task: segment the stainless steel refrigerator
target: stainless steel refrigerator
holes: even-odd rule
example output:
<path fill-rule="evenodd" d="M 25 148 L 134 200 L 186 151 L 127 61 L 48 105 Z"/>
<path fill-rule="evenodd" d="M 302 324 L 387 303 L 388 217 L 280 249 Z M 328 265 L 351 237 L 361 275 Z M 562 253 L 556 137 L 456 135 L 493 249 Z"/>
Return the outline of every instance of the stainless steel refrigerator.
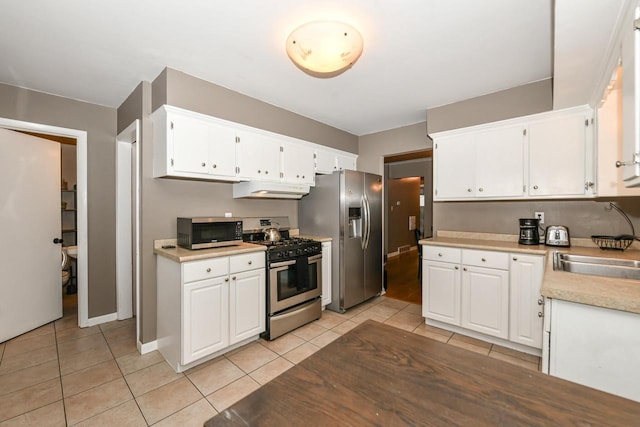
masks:
<path fill-rule="evenodd" d="M 334 311 L 342 312 L 377 295 L 382 291 L 383 281 L 382 242 L 382 176 L 356 171 L 344 170 L 328 175 L 316 175 L 316 186 L 311 189 L 310 193 L 302 198 L 299 204 L 299 227 L 302 234 L 332 237 L 332 292 L 331 303 L 326 307 Z"/>

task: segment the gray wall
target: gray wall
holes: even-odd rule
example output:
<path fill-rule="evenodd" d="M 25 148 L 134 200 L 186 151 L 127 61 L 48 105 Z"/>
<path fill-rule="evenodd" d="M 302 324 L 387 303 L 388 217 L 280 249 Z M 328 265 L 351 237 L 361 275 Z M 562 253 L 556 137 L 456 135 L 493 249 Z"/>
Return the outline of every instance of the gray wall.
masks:
<path fill-rule="evenodd" d="M 90 318 L 112 313 L 116 311 L 115 276 L 115 158 L 116 110 L 105 107 L 11 86 L 0 83 L 0 116 L 5 118 L 87 131 L 87 159 L 88 181 L 87 193 L 88 201 L 88 314 Z"/>
<path fill-rule="evenodd" d="M 470 99 L 439 107 L 427 109 L 427 128 L 429 134 L 454 129 L 533 114 L 551 110 L 553 106 L 552 101 L 552 78 L 540 81 Z"/>
<path fill-rule="evenodd" d="M 276 107 L 172 69 L 166 69 L 151 83 L 142 83 L 118 109 L 118 128 L 123 129 L 137 118 L 141 118 L 143 125 L 141 141 L 141 212 L 142 218 L 141 241 L 141 342 L 146 343 L 156 339 L 156 263 L 153 251 L 153 239 L 176 238 L 176 217 L 181 216 L 223 216 L 225 212 L 232 212 L 234 216 L 288 216 L 293 226 L 297 226 L 297 200 L 283 200 L 232 199 L 232 183 L 225 183 L 153 178 L 153 127 L 149 114 L 163 104 L 167 104 L 283 134 L 328 146 L 356 153 L 358 137 Z"/>
<path fill-rule="evenodd" d="M 384 156 L 399 154 L 424 150 L 432 148 L 432 142 L 427 133 L 427 124 L 423 122 L 407 126 L 362 136 L 359 139 L 359 145 L 358 170 L 383 175 L 383 160 Z"/>
<path fill-rule="evenodd" d="M 535 211 L 545 211 L 545 225 L 560 224 L 570 226 L 571 237 L 589 237 L 594 234 L 607 234 L 629 233 L 629 227 L 618 213 L 604 211 L 609 202 L 603 198 L 595 200 L 574 200 L 467 202 L 434 202 L 433 210 L 434 220 L 434 234 L 439 230 L 469 231 L 518 234 L 518 218 L 532 218 Z M 458 128 L 541 112 L 552 108 L 550 85 L 547 80 L 433 109 L 427 111 L 427 127 L 430 133 Z M 628 211 L 636 228 L 640 229 L 640 197 L 618 199 L 619 204 Z"/>

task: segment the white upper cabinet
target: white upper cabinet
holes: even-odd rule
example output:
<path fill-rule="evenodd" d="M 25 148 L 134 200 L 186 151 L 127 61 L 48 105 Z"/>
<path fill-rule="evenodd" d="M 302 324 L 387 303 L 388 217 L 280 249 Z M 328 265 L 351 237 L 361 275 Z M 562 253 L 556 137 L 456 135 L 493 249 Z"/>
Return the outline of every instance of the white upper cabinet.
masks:
<path fill-rule="evenodd" d="M 591 113 L 586 111 L 579 111 L 529 123 L 529 195 L 534 197 L 539 196 L 582 196 L 593 190 L 594 184 L 591 171 L 590 180 L 587 176 L 587 163 L 592 165 L 593 161 L 588 162 L 587 158 L 590 154 L 592 125 L 590 125 Z"/>
<path fill-rule="evenodd" d="M 640 63 L 640 6 L 637 6 L 637 2 L 633 2 L 636 6 L 627 15 L 623 21 L 621 49 L 623 74 L 622 95 L 622 153 L 620 166 L 622 170 L 622 177 L 626 187 L 633 187 L 640 186 L 640 96 L 639 91 Z"/>
<path fill-rule="evenodd" d="M 475 136 L 472 134 L 464 134 L 449 137 L 445 137 L 434 142 L 434 162 L 438 166 L 434 168 L 434 191 L 435 197 L 441 200 L 446 199 L 456 199 L 471 198 L 475 197 Z"/>
<path fill-rule="evenodd" d="M 152 114 L 154 147 L 154 157 L 153 176 L 222 181 L 271 181 L 292 184 L 303 184 L 313 186 L 315 182 L 315 173 L 332 173 L 336 170 L 347 169 L 355 170 L 357 155 L 286 136 L 167 105 L 163 105 Z"/>
<path fill-rule="evenodd" d="M 478 133 L 476 137 L 476 196 L 481 197 L 519 197 L 523 196 L 524 172 L 524 148 L 525 134 L 524 127 L 520 125 L 502 127 Z"/>
<path fill-rule="evenodd" d="M 506 126 L 477 132 L 465 133 L 440 139 L 435 144 L 436 167 L 435 172 L 435 194 L 440 199 L 488 198 L 521 197 L 523 192 L 524 168 L 523 164 L 524 142 L 524 126 Z"/>
<path fill-rule="evenodd" d="M 280 146 L 280 141 L 273 137 L 250 131 L 241 130 L 237 134 L 238 138 L 237 153 L 238 177 L 245 180 L 258 180 L 279 181 L 281 169 Z"/>
<path fill-rule="evenodd" d="M 315 172 L 318 174 L 330 174 L 338 170 L 357 170 L 357 155 L 336 150 L 315 148 L 314 152 L 315 160 Z"/>
<path fill-rule="evenodd" d="M 311 147 L 292 141 L 285 141 L 282 147 L 282 166 L 283 173 L 282 177 L 284 181 L 304 183 L 314 185 L 315 169 L 314 152 Z"/>
<path fill-rule="evenodd" d="M 154 115 L 154 177 L 173 176 L 202 179 L 237 181 L 236 174 L 236 154 L 235 129 L 215 123 L 208 120 L 204 120 L 202 115 L 169 108 L 161 108 Z"/>
<path fill-rule="evenodd" d="M 595 197 L 594 153 L 591 122 L 592 112 L 588 106 L 583 106 L 497 122 L 451 131 L 437 133 L 432 135 L 434 143 L 434 200 L 489 199 L 493 200 L 508 199 L 570 197 Z"/>

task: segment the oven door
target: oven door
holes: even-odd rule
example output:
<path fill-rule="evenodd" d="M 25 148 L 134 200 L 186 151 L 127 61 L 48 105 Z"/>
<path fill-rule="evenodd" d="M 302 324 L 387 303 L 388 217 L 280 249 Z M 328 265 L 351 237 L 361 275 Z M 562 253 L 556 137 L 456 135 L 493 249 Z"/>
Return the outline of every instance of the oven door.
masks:
<path fill-rule="evenodd" d="M 291 260 L 271 263 L 269 270 L 269 283 L 270 295 L 269 314 L 273 314 L 291 307 L 318 297 L 321 295 L 322 272 L 322 255 L 318 254 L 310 257 L 306 256 L 301 256 Z"/>

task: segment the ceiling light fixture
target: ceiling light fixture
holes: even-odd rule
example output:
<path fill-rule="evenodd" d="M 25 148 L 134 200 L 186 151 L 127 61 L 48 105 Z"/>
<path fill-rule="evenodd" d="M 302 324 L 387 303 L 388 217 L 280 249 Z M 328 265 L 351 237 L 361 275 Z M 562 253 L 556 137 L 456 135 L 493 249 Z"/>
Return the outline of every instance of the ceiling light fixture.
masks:
<path fill-rule="evenodd" d="M 306 73 L 315 77 L 326 78 L 337 76 L 351 67 L 359 58 L 363 49 L 363 39 L 359 32 L 349 24 L 333 21 L 314 21 L 302 25 L 295 29 L 288 37 L 286 43 L 286 50 L 289 57 L 297 67 Z"/>

